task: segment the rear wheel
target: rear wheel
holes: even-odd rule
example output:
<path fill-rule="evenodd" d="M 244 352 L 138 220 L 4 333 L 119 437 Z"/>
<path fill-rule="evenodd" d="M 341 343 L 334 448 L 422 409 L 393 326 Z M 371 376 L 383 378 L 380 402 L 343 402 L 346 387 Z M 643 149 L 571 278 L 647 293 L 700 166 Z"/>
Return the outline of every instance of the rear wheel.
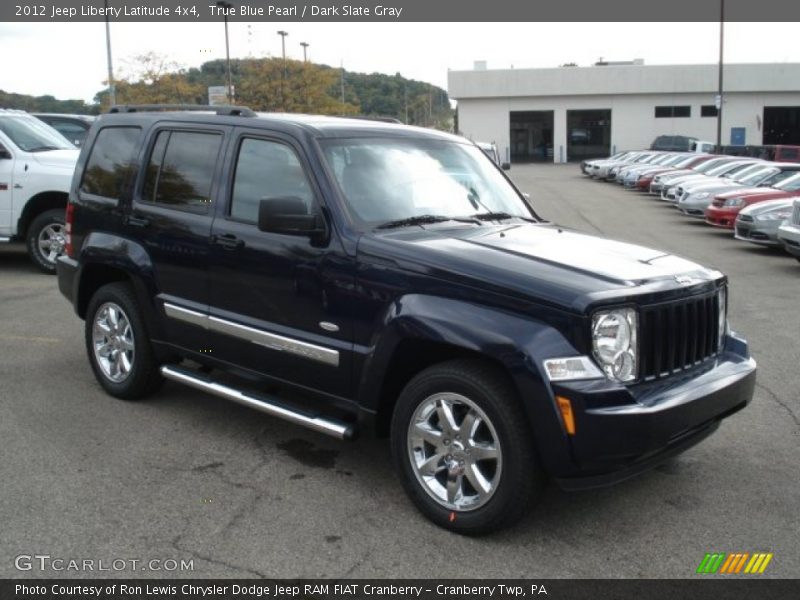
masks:
<path fill-rule="evenodd" d="M 85 339 L 89 360 L 97 380 L 108 393 L 122 399 L 137 399 L 154 392 L 162 381 L 159 371 L 136 299 L 129 285 L 124 283 L 113 283 L 101 287 L 94 295 L 89 303 L 85 324 Z"/>
<path fill-rule="evenodd" d="M 521 518 L 544 486 L 543 473 L 537 459 L 527 421 L 513 387 L 504 375 L 481 361 L 453 361 L 429 368 L 412 379 L 401 394 L 394 411 L 391 433 L 393 458 L 406 492 L 419 509 L 437 525 L 465 534 L 481 534 L 504 528 Z"/>
<path fill-rule="evenodd" d="M 44 212 L 35 218 L 28 229 L 26 240 L 29 255 L 36 266 L 46 273 L 54 274 L 56 270 L 56 260 L 64 251 L 66 242 L 65 219 L 64 209 L 52 209 Z"/>

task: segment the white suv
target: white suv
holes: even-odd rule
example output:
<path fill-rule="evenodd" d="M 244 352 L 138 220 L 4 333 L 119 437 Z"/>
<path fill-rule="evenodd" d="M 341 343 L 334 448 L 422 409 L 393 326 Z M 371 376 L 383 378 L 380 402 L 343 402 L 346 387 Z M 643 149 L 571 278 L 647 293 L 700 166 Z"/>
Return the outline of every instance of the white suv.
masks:
<path fill-rule="evenodd" d="M 50 126 L 23 111 L 7 110 L 0 109 L 0 242 L 24 240 L 34 263 L 45 272 L 54 273 L 57 256 L 63 253 L 65 240 L 64 212 L 67 202 L 68 192 L 79 152 L 70 142 Z"/>

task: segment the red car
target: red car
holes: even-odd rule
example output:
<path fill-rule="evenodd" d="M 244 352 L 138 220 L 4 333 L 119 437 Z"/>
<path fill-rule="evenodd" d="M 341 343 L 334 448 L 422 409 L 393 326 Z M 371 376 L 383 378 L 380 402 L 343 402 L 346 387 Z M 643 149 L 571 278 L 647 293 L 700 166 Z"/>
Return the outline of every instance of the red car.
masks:
<path fill-rule="evenodd" d="M 800 175 L 795 175 L 777 184 L 773 187 L 739 189 L 717 195 L 705 210 L 705 222 L 710 225 L 730 229 L 734 229 L 736 217 L 741 210 L 747 206 L 763 201 L 781 199 L 800 196 Z"/>

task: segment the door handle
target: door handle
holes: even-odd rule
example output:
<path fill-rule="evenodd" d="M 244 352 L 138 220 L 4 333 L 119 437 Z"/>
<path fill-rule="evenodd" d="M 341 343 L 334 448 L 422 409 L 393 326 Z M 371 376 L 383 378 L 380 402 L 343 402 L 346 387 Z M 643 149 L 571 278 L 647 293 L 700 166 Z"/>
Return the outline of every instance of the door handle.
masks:
<path fill-rule="evenodd" d="M 130 215 L 125 220 L 126 224 L 137 227 L 147 227 L 150 223 L 150 219 L 143 217 L 138 217 Z"/>
<path fill-rule="evenodd" d="M 220 246 L 227 250 L 236 250 L 244 247 L 244 241 L 231 234 L 225 234 L 221 235 L 216 235 L 212 236 L 212 243 Z"/>

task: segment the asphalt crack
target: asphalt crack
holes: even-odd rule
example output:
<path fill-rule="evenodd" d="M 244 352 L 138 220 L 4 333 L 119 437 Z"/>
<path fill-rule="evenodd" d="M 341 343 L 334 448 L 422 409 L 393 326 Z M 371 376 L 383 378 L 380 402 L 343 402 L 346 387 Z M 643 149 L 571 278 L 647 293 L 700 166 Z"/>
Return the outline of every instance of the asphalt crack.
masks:
<path fill-rule="evenodd" d="M 800 430 L 800 419 L 793 411 L 788 404 L 781 400 L 778 395 L 762 383 L 757 382 L 756 387 L 764 391 L 769 397 L 786 411 L 794 422 L 797 429 Z"/>

